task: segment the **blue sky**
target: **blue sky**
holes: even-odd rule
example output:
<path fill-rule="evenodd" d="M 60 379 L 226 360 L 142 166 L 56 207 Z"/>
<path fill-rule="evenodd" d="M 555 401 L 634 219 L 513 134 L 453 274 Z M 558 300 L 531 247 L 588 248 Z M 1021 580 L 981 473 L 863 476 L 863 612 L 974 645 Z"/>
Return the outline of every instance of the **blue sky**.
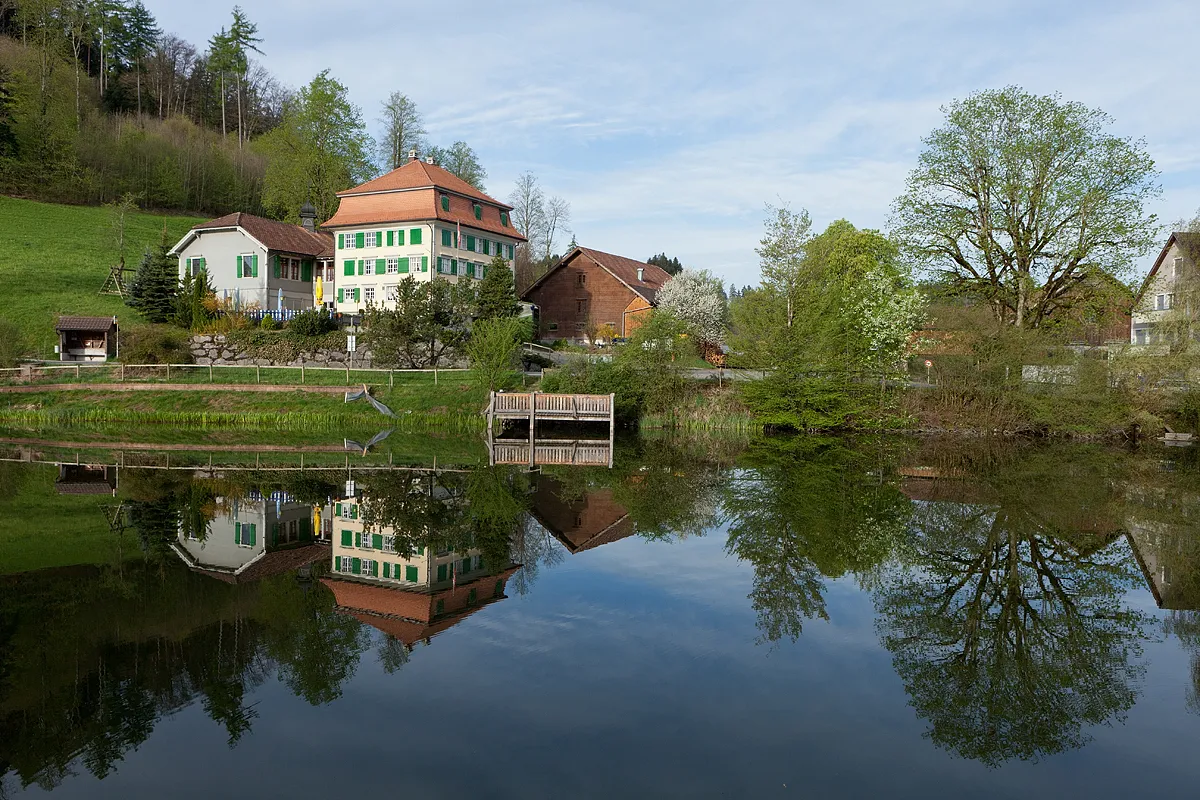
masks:
<path fill-rule="evenodd" d="M 758 282 L 756 244 L 761 234 L 764 203 L 784 201 L 809 209 L 817 229 L 843 216 L 860 227 L 886 227 L 889 205 L 913 165 L 923 136 L 941 123 L 940 106 L 976 90 L 1016 84 L 1036 93 L 1058 93 L 1110 113 L 1117 134 L 1143 139 L 1162 172 L 1163 196 L 1153 209 L 1166 221 L 1192 216 L 1200 205 L 1200 153 L 1195 134 L 1200 117 L 1192 52 L 1200 25 L 1200 2 L 844 2 L 839 4 L 768 2 L 542 2 L 486 0 L 403 5 L 362 0 L 240 0 L 264 38 L 265 64 L 288 86 L 299 87 L 324 67 L 345 84 L 375 130 L 380 101 L 395 89 L 416 100 L 434 142 L 468 141 L 489 171 L 488 193 L 506 199 L 518 174 L 532 169 L 547 190 L 571 202 L 579 243 L 638 259 L 662 251 L 740 284 Z M 147 0 L 164 29 L 202 46 L 229 18 L 219 5 Z"/>

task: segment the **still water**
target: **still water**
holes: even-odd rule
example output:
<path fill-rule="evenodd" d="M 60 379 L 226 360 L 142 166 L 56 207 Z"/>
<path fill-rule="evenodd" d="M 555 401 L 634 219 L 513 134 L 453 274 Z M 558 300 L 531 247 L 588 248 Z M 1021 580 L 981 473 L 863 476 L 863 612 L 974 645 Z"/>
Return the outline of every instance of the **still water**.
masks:
<path fill-rule="evenodd" d="M 1190 449 L 800 438 L 751 441 L 644 439 L 619 445 L 610 467 L 498 467 L 470 454 L 473 442 L 437 465 L 403 464 L 403 442 L 369 456 L 279 457 L 271 464 L 235 456 L 87 451 L 81 459 L 50 448 L 1 446 L 0 520 L 0 797 L 412 796 L 417 797 L 1053 797 L 1193 796 L 1200 782 L 1194 751 L 1200 728 L 1200 463 Z"/>

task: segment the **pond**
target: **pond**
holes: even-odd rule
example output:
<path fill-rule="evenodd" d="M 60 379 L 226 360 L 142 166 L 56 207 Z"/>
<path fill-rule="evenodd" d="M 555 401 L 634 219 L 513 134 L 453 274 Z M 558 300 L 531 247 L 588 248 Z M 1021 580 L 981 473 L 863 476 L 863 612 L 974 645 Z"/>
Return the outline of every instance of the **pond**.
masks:
<path fill-rule="evenodd" d="M 1200 776 L 1193 752 L 1200 730 L 1200 465 L 1194 449 L 891 438 L 686 439 L 650 436 L 616 443 L 611 467 L 492 466 L 476 440 L 444 440 L 408 459 L 402 437 L 340 455 L 331 446 L 223 449 L 221 443 L 131 450 L 75 441 L 71 450 L 13 438 L 0 445 L 0 797 L 414 796 L 419 797 L 864 797 L 1124 797 L 1145 791 L 1190 796 Z"/>

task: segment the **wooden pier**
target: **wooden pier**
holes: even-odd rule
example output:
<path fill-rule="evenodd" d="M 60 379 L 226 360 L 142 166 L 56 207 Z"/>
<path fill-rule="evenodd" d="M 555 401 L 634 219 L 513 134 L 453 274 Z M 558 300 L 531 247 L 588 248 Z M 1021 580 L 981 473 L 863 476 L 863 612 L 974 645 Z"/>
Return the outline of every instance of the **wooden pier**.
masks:
<path fill-rule="evenodd" d="M 555 394 L 534 392 L 522 393 L 492 392 L 485 413 L 490 426 L 496 419 L 528 420 L 531 429 L 540 421 L 587 422 L 607 423 L 611 433 L 614 427 L 614 395 Z"/>

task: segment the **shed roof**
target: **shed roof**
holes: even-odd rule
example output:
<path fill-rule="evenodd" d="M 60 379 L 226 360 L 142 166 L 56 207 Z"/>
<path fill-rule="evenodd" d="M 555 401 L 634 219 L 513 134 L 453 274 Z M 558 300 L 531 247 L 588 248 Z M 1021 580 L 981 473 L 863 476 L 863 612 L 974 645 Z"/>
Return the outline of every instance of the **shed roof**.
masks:
<path fill-rule="evenodd" d="M 110 331 L 117 325 L 117 318 L 113 316 L 60 316 L 56 324 L 56 331 Z"/>

